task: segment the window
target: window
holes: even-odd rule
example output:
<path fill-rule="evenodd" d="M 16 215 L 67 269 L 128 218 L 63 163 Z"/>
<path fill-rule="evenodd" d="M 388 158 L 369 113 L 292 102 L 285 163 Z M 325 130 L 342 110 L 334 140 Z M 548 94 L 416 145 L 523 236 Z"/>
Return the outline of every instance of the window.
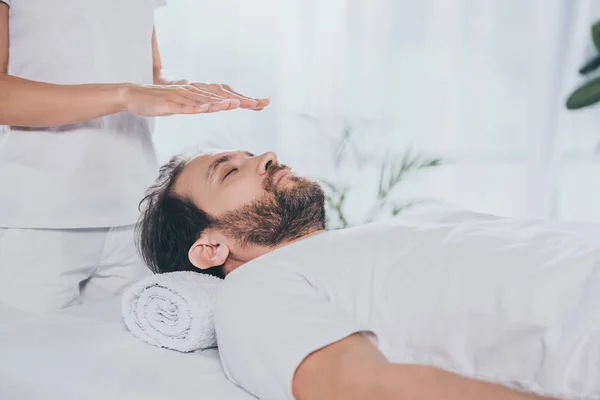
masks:
<path fill-rule="evenodd" d="M 210 115 L 173 117 L 157 120 L 156 142 L 162 160 L 188 146 L 246 148 L 253 151 L 276 150 L 282 160 L 302 173 L 317 178 L 335 178 L 332 159 L 334 138 L 351 127 L 361 148 L 374 164 L 347 166 L 346 174 L 355 192 L 352 211 L 357 219 L 370 202 L 364 188 L 375 183 L 378 161 L 388 152 L 400 153 L 409 147 L 428 155 L 441 157 L 447 165 L 421 173 L 399 190 L 399 197 L 435 198 L 478 211 L 502 215 L 546 217 L 600 222 L 600 163 L 595 148 L 600 139 L 600 107 L 578 112 L 566 112 L 563 101 L 578 82 L 577 72 L 589 40 L 589 25 L 600 13 L 599 2 L 560 0 L 419 0 L 327 0 L 258 0 L 251 2 L 224 0 L 214 3 L 181 0 L 158 12 L 157 31 L 166 71 L 176 77 L 227 83 L 250 95 L 269 95 L 273 105 L 261 113 L 238 111 Z"/>

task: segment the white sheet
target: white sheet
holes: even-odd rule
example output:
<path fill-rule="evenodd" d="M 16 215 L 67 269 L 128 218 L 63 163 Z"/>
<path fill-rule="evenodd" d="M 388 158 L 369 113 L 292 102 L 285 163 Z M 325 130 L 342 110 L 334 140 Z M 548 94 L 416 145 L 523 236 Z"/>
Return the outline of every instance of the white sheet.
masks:
<path fill-rule="evenodd" d="M 292 399 L 293 372 L 308 355 L 355 332 L 372 332 L 381 351 L 391 362 L 432 365 L 474 378 L 561 398 L 576 399 L 600 399 L 600 225 L 499 218 L 474 213 L 450 212 L 400 218 L 340 231 L 324 232 L 286 246 L 252 261 L 228 275 L 217 297 L 215 323 L 224 368 L 229 377 L 250 392 L 264 400 Z"/>
<path fill-rule="evenodd" d="M 223 373 L 217 349 L 185 354 L 150 346 L 133 337 L 126 329 L 120 319 L 120 298 L 108 301 L 79 306 L 53 315 L 37 316 L 21 313 L 0 305 L 0 400 L 132 400 L 136 399 L 155 400 L 196 399 L 219 400 L 248 400 L 254 398 L 227 380 Z"/>

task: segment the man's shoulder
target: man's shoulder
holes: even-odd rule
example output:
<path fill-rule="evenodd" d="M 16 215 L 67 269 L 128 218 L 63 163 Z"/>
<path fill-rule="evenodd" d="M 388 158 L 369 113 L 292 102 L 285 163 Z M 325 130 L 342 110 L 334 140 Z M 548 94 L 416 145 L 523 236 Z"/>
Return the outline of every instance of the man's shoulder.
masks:
<path fill-rule="evenodd" d="M 288 282 L 298 279 L 302 279 L 297 270 L 276 260 L 265 257 L 261 257 L 245 264 L 239 267 L 227 275 L 219 291 L 218 300 L 223 301 L 234 300 L 242 296 L 254 299 L 258 299 L 264 294 L 280 287 Z"/>
<path fill-rule="evenodd" d="M 282 309 L 293 308 L 298 299 L 308 298 L 319 291 L 305 276 L 294 270 L 276 265 L 258 262 L 247 265 L 243 265 L 226 277 L 217 294 L 214 309 L 215 325 L 218 330 L 233 324 L 238 324 L 241 320 L 249 323 L 266 314 L 278 315 Z"/>

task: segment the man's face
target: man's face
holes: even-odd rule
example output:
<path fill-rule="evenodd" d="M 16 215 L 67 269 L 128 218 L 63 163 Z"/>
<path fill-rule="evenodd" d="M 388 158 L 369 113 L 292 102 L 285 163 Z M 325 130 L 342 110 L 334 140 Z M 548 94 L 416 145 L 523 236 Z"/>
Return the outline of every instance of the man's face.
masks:
<path fill-rule="evenodd" d="M 191 200 L 215 220 L 213 229 L 217 229 L 236 240 L 243 245 L 256 244 L 267 246 L 274 246 L 286 240 L 301 236 L 307 230 L 324 228 L 324 196 L 320 187 L 310 180 L 293 175 L 288 167 L 278 163 L 275 153 L 267 153 L 257 156 L 243 150 L 200 155 L 188 163 L 178 178 L 174 188 L 175 192 Z"/>

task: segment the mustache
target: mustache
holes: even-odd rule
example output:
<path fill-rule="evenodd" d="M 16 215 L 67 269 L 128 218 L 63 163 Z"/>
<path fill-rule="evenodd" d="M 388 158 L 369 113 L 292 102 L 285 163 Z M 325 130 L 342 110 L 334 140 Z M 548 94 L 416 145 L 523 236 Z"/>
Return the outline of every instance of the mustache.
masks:
<path fill-rule="evenodd" d="M 267 173 L 267 177 L 264 180 L 264 187 L 267 191 L 268 190 L 273 187 L 274 184 L 273 179 L 274 181 L 274 176 L 279 172 L 283 170 L 287 170 L 291 171 L 290 167 L 284 164 L 277 164 L 270 167 Z"/>

